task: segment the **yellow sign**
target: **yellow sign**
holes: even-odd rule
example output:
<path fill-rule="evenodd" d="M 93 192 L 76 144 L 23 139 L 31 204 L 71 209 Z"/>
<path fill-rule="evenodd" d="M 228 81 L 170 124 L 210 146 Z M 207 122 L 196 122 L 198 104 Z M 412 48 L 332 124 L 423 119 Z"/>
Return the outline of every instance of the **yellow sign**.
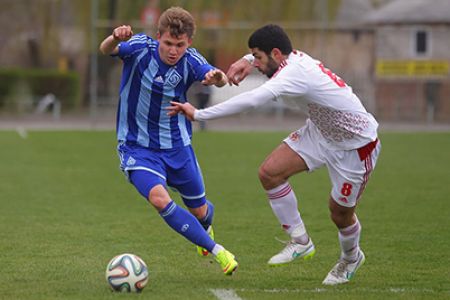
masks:
<path fill-rule="evenodd" d="M 435 61 L 431 60 L 425 61 L 395 61 L 379 60 L 376 65 L 376 75 L 381 77 L 382 76 L 405 76 L 409 77 L 424 76 L 449 76 L 449 61 Z"/>

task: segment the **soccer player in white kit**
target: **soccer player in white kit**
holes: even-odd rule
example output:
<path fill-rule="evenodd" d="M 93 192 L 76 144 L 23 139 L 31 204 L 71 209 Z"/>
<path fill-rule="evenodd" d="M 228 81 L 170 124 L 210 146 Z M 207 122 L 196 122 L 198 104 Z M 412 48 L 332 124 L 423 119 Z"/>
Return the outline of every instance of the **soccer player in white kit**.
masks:
<path fill-rule="evenodd" d="M 248 92 L 243 93 L 217 105 L 197 111 L 191 104 L 173 102 L 169 110 L 169 115 L 182 112 L 191 120 L 208 120 L 226 116 L 260 106 L 270 101 L 281 100 L 288 106 L 298 108 L 308 115 L 306 125 L 291 134 L 265 159 L 259 170 L 259 178 L 267 194 L 272 210 L 291 240 L 287 243 L 286 247 L 268 261 L 268 265 L 278 265 L 288 263 L 297 258 L 309 259 L 315 254 L 315 247 L 307 231 L 297 207 L 297 198 L 288 181 L 292 175 L 305 171 L 311 172 L 323 166 L 327 167 L 332 184 L 329 202 L 331 218 L 337 227 L 341 252 L 339 260 L 324 279 L 323 284 L 332 285 L 348 282 L 366 259 L 359 245 L 361 226 L 355 213 L 355 209 L 376 163 L 381 146 L 377 136 L 378 123 L 371 114 L 367 112 L 350 86 L 321 63 L 303 52 L 293 50 L 290 39 L 280 26 L 269 24 L 255 31 L 250 37 L 248 43 L 252 53 L 235 62 L 230 68 L 227 74 L 230 82 L 236 85 L 250 73 L 251 68 L 255 67 L 270 78 L 267 82 Z"/>

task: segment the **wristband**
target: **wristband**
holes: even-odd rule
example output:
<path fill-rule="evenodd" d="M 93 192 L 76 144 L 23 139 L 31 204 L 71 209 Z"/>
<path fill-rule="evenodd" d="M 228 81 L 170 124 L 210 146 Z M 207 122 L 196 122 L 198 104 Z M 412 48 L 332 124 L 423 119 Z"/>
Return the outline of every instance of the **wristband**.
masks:
<path fill-rule="evenodd" d="M 254 60 L 254 56 L 251 54 L 246 54 L 246 55 L 242 57 L 244 59 L 250 63 L 251 64 L 253 64 Z"/>

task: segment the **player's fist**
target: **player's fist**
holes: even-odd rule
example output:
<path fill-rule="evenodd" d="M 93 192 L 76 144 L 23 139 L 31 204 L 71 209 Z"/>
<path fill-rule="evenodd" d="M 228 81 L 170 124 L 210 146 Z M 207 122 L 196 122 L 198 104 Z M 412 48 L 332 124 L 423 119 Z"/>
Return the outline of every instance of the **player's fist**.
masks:
<path fill-rule="evenodd" d="M 228 83 L 231 85 L 235 84 L 234 85 L 238 86 L 240 82 L 244 79 L 250 74 L 253 67 L 251 63 L 247 60 L 243 58 L 241 58 L 230 66 L 229 70 L 227 71 L 226 75 L 228 78 Z"/>
<path fill-rule="evenodd" d="M 207 85 L 215 85 L 219 87 L 221 87 L 227 83 L 228 81 L 226 76 L 222 71 L 218 69 L 213 69 L 215 70 L 210 70 L 209 72 L 205 74 L 205 77 L 203 81 L 201 81 L 202 84 Z"/>
<path fill-rule="evenodd" d="M 113 30 L 113 38 L 118 41 L 126 41 L 130 39 L 132 37 L 133 33 L 131 26 L 127 25 L 121 25 Z"/>

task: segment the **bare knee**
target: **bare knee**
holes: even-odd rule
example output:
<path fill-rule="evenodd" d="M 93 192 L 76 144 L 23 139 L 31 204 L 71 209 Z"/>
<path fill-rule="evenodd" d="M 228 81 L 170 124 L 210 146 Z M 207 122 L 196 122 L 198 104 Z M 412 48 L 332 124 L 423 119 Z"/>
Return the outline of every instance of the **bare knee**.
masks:
<path fill-rule="evenodd" d="M 330 212 L 330 216 L 332 220 L 338 228 L 344 228 L 350 226 L 356 222 L 356 217 L 354 211 L 355 211 L 355 207 L 346 207 L 338 205 L 334 200 L 330 198 L 329 205 Z"/>
<path fill-rule="evenodd" d="M 148 199 L 151 205 L 156 208 L 157 212 L 162 210 L 169 204 L 171 200 L 169 195 L 165 188 L 161 185 L 157 185 L 150 190 L 149 194 Z"/>
<path fill-rule="evenodd" d="M 191 213 L 192 214 L 198 219 L 203 219 L 206 215 L 207 211 L 207 207 L 208 207 L 206 203 L 205 204 L 199 207 L 195 208 L 188 208 Z"/>
<path fill-rule="evenodd" d="M 338 228 L 344 228 L 352 225 L 353 223 L 354 225 L 353 216 L 354 215 L 353 213 L 349 214 L 340 212 L 331 211 L 330 214 L 332 220 Z"/>
<path fill-rule="evenodd" d="M 258 174 L 258 176 L 261 183 L 263 187 L 267 190 L 272 189 L 276 187 L 283 182 L 278 182 L 279 180 L 275 177 L 277 176 L 272 175 L 270 171 L 264 163 L 259 167 Z"/>

